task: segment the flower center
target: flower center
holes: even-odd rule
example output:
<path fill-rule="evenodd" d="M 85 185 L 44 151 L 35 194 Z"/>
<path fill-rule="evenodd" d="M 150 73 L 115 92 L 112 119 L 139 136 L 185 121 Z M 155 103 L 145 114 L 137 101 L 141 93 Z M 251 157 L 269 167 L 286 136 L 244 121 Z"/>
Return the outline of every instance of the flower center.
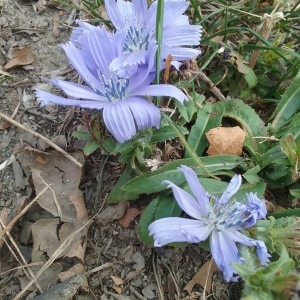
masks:
<path fill-rule="evenodd" d="M 216 203 L 213 207 L 213 211 L 209 214 L 208 218 L 209 222 L 213 224 L 217 230 L 221 231 L 222 230 L 235 226 L 241 226 L 243 222 L 245 212 L 247 208 L 244 204 L 238 202 L 232 203 L 229 202 L 225 204 L 221 204 L 217 202 Z"/>
<path fill-rule="evenodd" d="M 129 18 L 125 21 L 125 25 L 127 32 L 125 39 L 125 41 L 123 47 L 123 52 L 124 54 L 128 54 L 142 50 L 147 50 L 149 42 L 150 37 L 148 33 L 146 35 L 144 26 L 141 23 L 140 19 L 136 19 L 133 15 L 131 19 Z"/>
<path fill-rule="evenodd" d="M 98 95 L 105 96 L 109 101 L 110 102 L 117 102 L 125 98 L 125 93 L 127 88 L 129 84 L 129 80 L 128 76 L 123 78 L 118 77 L 115 71 L 108 74 L 108 76 L 103 74 L 102 72 L 98 71 L 98 76 L 100 80 L 101 85 L 103 86 L 104 92 L 97 91 Z"/>

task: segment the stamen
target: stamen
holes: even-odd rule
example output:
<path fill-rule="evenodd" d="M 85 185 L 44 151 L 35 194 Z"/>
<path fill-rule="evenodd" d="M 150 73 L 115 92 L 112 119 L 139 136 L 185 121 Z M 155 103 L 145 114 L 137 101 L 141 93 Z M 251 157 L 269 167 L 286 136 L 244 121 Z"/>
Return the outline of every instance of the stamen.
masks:
<path fill-rule="evenodd" d="M 98 77 L 102 86 L 104 90 L 104 96 L 108 99 L 109 102 L 116 102 L 121 100 L 125 97 L 125 93 L 127 88 L 129 84 L 129 76 L 125 76 L 124 78 L 121 78 L 117 76 L 116 72 L 109 73 L 108 75 L 104 75 L 101 71 L 98 70 Z M 103 95 L 100 91 L 96 92 L 102 95 Z"/>

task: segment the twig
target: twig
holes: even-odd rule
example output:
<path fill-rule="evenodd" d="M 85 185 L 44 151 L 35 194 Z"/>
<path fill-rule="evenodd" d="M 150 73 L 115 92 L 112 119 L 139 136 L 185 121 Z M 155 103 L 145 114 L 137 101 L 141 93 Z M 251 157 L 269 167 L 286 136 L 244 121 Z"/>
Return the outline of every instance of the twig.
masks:
<path fill-rule="evenodd" d="M 196 72 L 190 70 L 191 73 L 198 76 L 201 80 L 207 84 L 208 84 L 209 87 L 211 92 L 221 101 L 226 101 L 226 99 L 224 95 L 221 92 L 213 83 L 202 71 Z"/>
<path fill-rule="evenodd" d="M 42 267 L 35 276 L 35 278 L 30 281 L 12 300 L 16 300 L 20 299 L 23 295 L 40 276 L 55 260 L 61 253 L 67 249 L 73 240 L 76 235 L 92 222 L 92 220 L 89 220 L 89 221 L 72 233 L 65 239 L 57 249 L 51 256 L 49 259 Z"/>
<path fill-rule="evenodd" d="M 62 216 L 62 211 L 56 196 L 55 192 L 51 187 L 50 185 L 45 182 L 41 175 L 37 172 L 36 173 L 37 175 L 50 191 L 51 191 L 53 198 L 55 204 L 57 209 L 57 213 L 61 220 Z"/>
<path fill-rule="evenodd" d="M 106 263 L 93 269 L 88 271 L 83 274 L 88 277 L 90 275 L 94 273 L 102 270 L 108 268 L 112 267 L 115 264 L 111 262 L 107 262 L 109 263 Z"/>
<path fill-rule="evenodd" d="M 1 240 L 5 233 L 9 232 L 13 228 L 14 224 L 18 221 L 20 217 L 24 215 L 26 212 L 38 199 L 48 188 L 48 186 L 46 186 L 33 200 L 14 217 L 8 224 L 9 225 L 4 225 L 6 226 L 2 228 L 4 229 L 0 231 L 0 249 L 4 241 Z"/>
<path fill-rule="evenodd" d="M 35 277 L 31 269 L 29 267 L 28 271 L 24 268 L 22 264 L 26 264 L 27 263 L 25 258 L 12 237 L 8 231 L 7 234 L 8 238 L 9 236 L 10 241 L 14 247 L 20 257 L 22 261 L 22 263 L 19 261 L 18 257 L 14 251 L 11 247 L 6 240 L 4 240 L 8 248 L 12 254 L 19 263 L 21 266 L 21 267 L 28 278 L 30 280 Z M 41 293 L 43 291 L 37 281 L 35 284 Z M 0 217 L 0 223 L 3 228 L 5 227 L 5 225 L 1 219 Z"/>
<path fill-rule="evenodd" d="M 22 111 L 29 113 L 33 115 L 39 116 L 45 119 L 52 121 L 56 120 L 56 117 L 44 114 L 40 112 L 36 111 L 32 109 L 27 109 L 22 107 L 18 108 Z"/>
<path fill-rule="evenodd" d="M 148 299 L 144 297 L 139 293 L 137 292 L 135 288 L 131 285 L 130 284 L 129 288 L 132 293 L 140 300 L 146 300 Z"/>
<path fill-rule="evenodd" d="M 168 265 L 164 264 L 164 265 L 167 269 L 169 272 L 175 286 L 175 287 L 177 294 L 177 299 L 181 298 L 180 297 L 180 291 L 176 280 L 174 275 L 172 271 L 169 267 Z"/>
<path fill-rule="evenodd" d="M 53 148 L 57 150 L 57 151 L 61 153 L 68 159 L 76 165 L 81 168 L 82 168 L 83 165 L 70 155 L 61 148 L 54 143 L 50 141 L 50 140 L 38 133 L 23 125 L 18 122 L 17 122 L 4 114 L 0 112 L 0 117 L 6 120 L 12 124 L 24 130 L 41 139 Z"/>
<path fill-rule="evenodd" d="M 152 254 L 152 262 L 153 272 L 155 276 L 156 282 L 158 287 L 160 298 L 160 300 L 164 300 L 164 297 L 160 282 L 158 276 L 155 263 L 155 256 L 156 258 L 155 253 L 153 249 Z"/>

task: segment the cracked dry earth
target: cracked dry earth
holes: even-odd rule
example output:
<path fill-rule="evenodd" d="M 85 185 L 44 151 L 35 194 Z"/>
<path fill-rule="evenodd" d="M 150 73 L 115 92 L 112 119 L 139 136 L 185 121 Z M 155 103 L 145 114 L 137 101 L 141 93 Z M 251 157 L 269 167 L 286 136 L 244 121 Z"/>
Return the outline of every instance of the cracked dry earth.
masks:
<path fill-rule="evenodd" d="M 0 112 L 16 121 L 20 126 L 13 125 L 4 119 L 0 119 L 0 223 L 1 228 L 0 247 L 0 299 L 115 299 L 119 300 L 138 299 L 239 299 L 239 284 L 225 284 L 217 271 L 211 276 L 206 276 L 211 265 L 209 253 L 194 245 L 179 248 L 165 247 L 157 249 L 142 243 L 137 232 L 138 217 L 125 225 L 121 218 L 130 207 L 141 213 L 151 199 L 142 199 L 109 207 L 105 202 L 106 197 L 124 167 L 114 158 L 99 150 L 89 157 L 84 157 L 82 151 L 84 144 L 72 138 L 71 132 L 82 128 L 83 110 L 76 108 L 64 108 L 51 105 L 41 109 L 33 96 L 34 87 L 56 92 L 49 84 L 42 81 L 41 76 L 56 77 L 73 81 L 80 80 L 69 64 L 62 50 L 56 45 L 67 41 L 76 18 L 87 19 L 86 15 L 68 6 L 58 5 L 55 1 L 41 0 L 37 1 L 0 0 Z M 43 140 L 31 134 L 26 128 L 39 133 L 73 156 L 84 168 L 77 166 Z M 81 1 L 73 1 L 78 7 Z M 206 293 L 203 287 L 207 279 Z M 13 157 L 10 165 L 7 160 Z"/>

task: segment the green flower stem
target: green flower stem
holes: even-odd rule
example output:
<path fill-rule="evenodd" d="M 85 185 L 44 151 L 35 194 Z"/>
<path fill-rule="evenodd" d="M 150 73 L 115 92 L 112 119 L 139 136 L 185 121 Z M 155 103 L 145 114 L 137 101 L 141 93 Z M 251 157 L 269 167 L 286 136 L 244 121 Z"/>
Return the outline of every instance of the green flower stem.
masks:
<path fill-rule="evenodd" d="M 159 84 L 160 65 L 161 59 L 162 44 L 163 32 L 163 27 L 164 7 L 164 0 L 158 0 L 157 8 L 156 25 L 156 38 L 158 45 L 156 46 L 158 46 L 156 54 L 156 83 Z"/>
<path fill-rule="evenodd" d="M 197 155 L 192 149 L 187 142 L 185 138 L 177 128 L 176 126 L 169 116 L 168 116 L 164 113 L 162 113 L 163 117 L 175 131 L 176 132 L 178 137 L 185 149 L 189 154 L 191 158 L 195 161 L 196 165 L 200 167 L 203 171 L 205 173 L 210 177 L 219 180 L 219 178 L 208 171 L 204 164 L 203 164 L 201 160 Z"/>

